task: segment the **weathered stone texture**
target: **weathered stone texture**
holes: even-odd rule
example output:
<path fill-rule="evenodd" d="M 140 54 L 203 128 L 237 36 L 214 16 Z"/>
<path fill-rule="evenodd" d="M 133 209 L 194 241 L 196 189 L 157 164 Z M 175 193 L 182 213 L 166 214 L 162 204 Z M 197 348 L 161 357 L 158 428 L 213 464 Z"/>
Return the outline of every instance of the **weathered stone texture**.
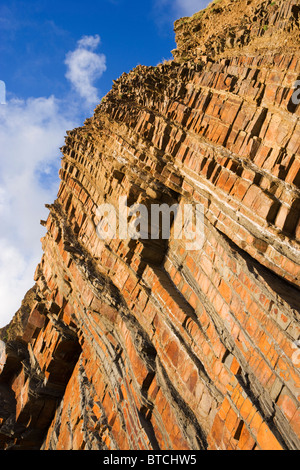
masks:
<path fill-rule="evenodd" d="M 50 206 L 43 246 L 44 254 L 36 272 L 36 298 L 23 337 L 7 344 L 6 363 L 0 379 L 0 448 L 81 449 L 242 449 L 300 449 L 299 361 L 294 358 L 300 334 L 299 199 L 300 181 L 300 107 L 292 103 L 293 85 L 300 75 L 299 30 L 299 1 L 272 1 L 234 2 L 224 0 L 204 12 L 176 24 L 179 46 L 174 61 L 154 67 L 139 67 L 121 77 L 82 128 L 69 132 L 63 150 L 60 187 L 57 200 Z M 186 251 L 184 242 L 176 239 L 172 230 L 170 240 L 100 240 L 96 232 L 98 222 L 97 207 L 104 202 L 118 207 L 119 196 L 128 196 L 128 204 L 203 204 L 205 214 L 205 239 L 201 251 Z M 216 29 L 231 11 L 232 19 L 231 37 L 239 40 L 227 41 L 225 26 L 223 46 L 206 35 L 208 17 L 219 15 Z M 263 31 L 268 36 L 268 49 L 256 47 Z M 247 33 L 237 35 L 247 21 L 253 25 Z M 233 14 L 246 4 L 247 8 L 238 21 Z M 270 29 L 276 37 L 286 38 L 285 47 L 273 40 Z M 197 43 L 205 44 L 199 53 Z"/>

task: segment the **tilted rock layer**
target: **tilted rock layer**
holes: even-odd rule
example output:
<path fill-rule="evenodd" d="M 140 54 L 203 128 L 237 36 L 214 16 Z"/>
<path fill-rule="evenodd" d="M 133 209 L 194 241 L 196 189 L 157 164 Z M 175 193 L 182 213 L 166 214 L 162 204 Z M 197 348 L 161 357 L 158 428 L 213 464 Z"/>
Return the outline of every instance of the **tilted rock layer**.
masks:
<path fill-rule="evenodd" d="M 6 344 L 6 361 L 0 380 L 0 447 L 8 449 L 174 449 L 211 450 L 300 449 L 299 326 L 300 160 L 300 108 L 292 97 L 295 83 L 300 76 L 299 22 L 300 0 L 266 1 L 234 1 L 220 0 L 191 18 L 180 19 L 175 26 L 178 48 L 174 53 L 175 60 L 155 67 L 139 67 L 119 79 L 83 127 L 69 132 L 63 150 L 60 187 L 57 200 L 50 206 L 43 246 L 44 254 L 35 274 L 36 288 L 35 301 L 23 335 Z M 96 209 L 105 202 L 118 208 L 120 196 L 128 196 L 128 205 L 179 204 L 200 204 L 204 207 L 205 237 L 203 247 L 195 252 L 187 250 L 184 241 L 176 239 L 172 229 L 170 239 L 101 240 L 95 231 L 99 221 Z"/>

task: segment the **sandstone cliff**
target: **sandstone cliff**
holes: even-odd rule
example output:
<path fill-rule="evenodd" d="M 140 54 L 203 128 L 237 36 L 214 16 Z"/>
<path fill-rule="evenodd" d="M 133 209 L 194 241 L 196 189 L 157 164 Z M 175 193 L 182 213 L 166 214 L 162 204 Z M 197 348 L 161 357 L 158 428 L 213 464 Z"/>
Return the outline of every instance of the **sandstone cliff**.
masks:
<path fill-rule="evenodd" d="M 300 239 L 300 107 L 292 98 L 295 83 L 300 77 L 299 0 L 220 0 L 191 18 L 180 19 L 175 25 L 178 48 L 174 53 L 174 60 L 156 67 L 138 67 L 128 74 L 122 75 L 85 125 L 68 133 L 62 152 L 61 184 L 56 201 L 50 206 L 43 246 L 44 254 L 35 274 L 36 288 L 35 301 L 23 335 L 6 344 L 6 362 L 0 378 L 0 449 L 222 449 L 300 449 L 299 337 L 300 289 L 299 249 Z M 154 204 L 200 204 L 204 209 L 205 237 L 201 250 L 188 251 L 172 230 L 169 240 L 148 238 L 101 240 L 96 233 L 98 221 L 97 209 L 103 202 L 118 207 L 119 196 L 127 196 L 129 205 L 136 203 L 149 207 Z"/>
<path fill-rule="evenodd" d="M 11 341 L 23 335 L 26 325 L 34 303 L 35 299 L 36 290 L 34 285 L 26 294 L 22 302 L 20 309 L 17 311 L 9 325 L 5 327 L 0 329 L 0 340 Z"/>

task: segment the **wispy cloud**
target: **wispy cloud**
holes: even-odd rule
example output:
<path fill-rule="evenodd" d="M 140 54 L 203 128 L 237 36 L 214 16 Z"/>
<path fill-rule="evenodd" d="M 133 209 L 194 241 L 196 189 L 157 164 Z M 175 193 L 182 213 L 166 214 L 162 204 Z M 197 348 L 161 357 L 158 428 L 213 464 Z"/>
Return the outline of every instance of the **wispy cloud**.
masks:
<path fill-rule="evenodd" d="M 63 143 L 66 130 L 74 127 L 78 123 L 69 117 L 70 113 L 65 104 L 52 97 L 46 98 L 40 98 L 24 100 L 9 100 L 6 105 L 0 105 L 0 259 L 0 326 L 6 324 L 20 305 L 21 301 L 27 290 L 34 285 L 33 275 L 41 256 L 41 248 L 40 239 L 44 234 L 44 229 L 39 225 L 40 219 L 47 218 L 47 211 L 43 204 L 53 202 L 58 186 L 58 180 L 57 171 L 46 185 L 41 175 L 44 171 L 46 174 L 50 166 L 57 169 L 60 161 L 60 155 L 59 148 Z"/>
<path fill-rule="evenodd" d="M 20 306 L 25 293 L 34 285 L 33 275 L 42 255 L 40 239 L 45 233 L 45 229 L 40 226 L 40 220 L 47 218 L 48 212 L 44 204 L 52 203 L 56 196 L 59 184 L 58 171 L 60 164 L 60 148 L 63 144 L 67 130 L 79 126 L 85 117 L 82 111 L 82 100 L 71 99 L 76 92 L 84 101 L 86 114 L 91 106 L 99 102 L 98 91 L 94 84 L 96 79 L 100 78 L 106 69 L 106 59 L 104 54 L 99 54 L 95 52 L 100 43 L 100 36 L 83 36 L 78 42 L 76 50 L 66 54 L 67 76 L 74 88 L 73 92 L 62 100 L 52 96 L 26 99 L 7 99 L 5 105 L 0 105 L 0 327 L 6 325 Z"/>
<path fill-rule="evenodd" d="M 9 31 L 16 28 L 18 23 L 17 22 L 12 12 L 8 7 L 9 6 L 1 4 L 0 9 L 0 24 L 2 32 L 5 31 L 5 35 L 4 33 L 3 38 L 7 33 Z"/>
<path fill-rule="evenodd" d="M 164 27 L 166 23 L 174 22 L 175 20 L 185 16 L 190 16 L 199 11 L 207 7 L 211 0 L 154 0 L 154 13 L 156 18 L 156 22 L 159 27 Z"/>
<path fill-rule="evenodd" d="M 174 9 L 179 16 L 190 16 L 199 11 L 205 8 L 210 2 L 211 4 L 211 0 L 177 0 L 173 1 Z"/>
<path fill-rule="evenodd" d="M 80 96 L 86 101 L 88 105 L 95 105 L 99 102 L 98 91 L 94 85 L 95 81 L 101 77 L 106 70 L 106 56 L 103 54 L 98 54 L 95 52 L 101 41 L 99 35 L 93 36 L 85 36 L 77 42 L 77 48 L 73 51 L 67 54 L 65 63 L 66 63 L 68 69 L 66 75 L 66 77 L 71 83 Z"/>

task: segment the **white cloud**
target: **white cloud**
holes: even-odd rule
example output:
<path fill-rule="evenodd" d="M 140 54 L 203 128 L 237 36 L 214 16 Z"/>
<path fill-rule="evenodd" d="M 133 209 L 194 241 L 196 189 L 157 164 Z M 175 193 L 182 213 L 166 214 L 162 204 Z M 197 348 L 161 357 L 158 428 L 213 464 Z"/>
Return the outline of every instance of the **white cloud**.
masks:
<path fill-rule="evenodd" d="M 174 7 L 179 16 L 190 16 L 199 11 L 205 8 L 212 1 L 210 0 L 175 0 L 174 5 Z"/>
<path fill-rule="evenodd" d="M 38 255 L 26 257 L 22 250 L 20 250 L 18 246 L 14 246 L 14 243 L 6 239 L 0 239 L 0 306 L 0 327 L 8 324 L 15 312 L 20 308 L 22 300 L 28 290 L 34 285 L 33 274 L 37 265 L 37 261 Z"/>
<path fill-rule="evenodd" d="M 67 54 L 65 62 L 68 68 L 66 75 L 66 77 L 72 84 L 75 89 L 88 105 L 95 105 L 99 102 L 98 91 L 94 84 L 95 81 L 101 77 L 106 70 L 106 56 L 103 54 L 97 54 L 95 51 L 100 43 L 100 37 L 97 35 L 93 36 L 85 36 L 77 42 L 77 48 L 73 51 Z"/>
<path fill-rule="evenodd" d="M 60 150 L 67 130 L 79 126 L 83 119 L 82 104 L 71 95 L 60 101 L 53 96 L 48 98 L 8 99 L 5 105 L 0 105 L 0 328 L 8 323 L 19 308 L 26 292 L 34 285 L 34 273 L 42 254 L 40 239 L 45 233 L 45 229 L 40 226 L 40 219 L 47 219 L 48 211 L 45 207 L 45 203 L 52 203 L 56 197 L 59 183 L 58 172 L 60 165 Z M 85 101 L 87 114 L 92 106 L 99 102 L 97 90 L 94 86 L 95 79 L 100 78 L 106 69 L 106 55 L 94 53 L 100 42 L 100 36 L 84 36 L 78 41 L 76 50 L 66 55 L 67 75 L 75 90 Z"/>
<path fill-rule="evenodd" d="M 57 173 L 49 180 L 42 177 L 41 172 L 47 174 L 49 167 L 56 168 L 60 165 L 60 153 L 59 149 L 63 143 L 66 130 L 75 127 L 78 123 L 69 117 L 71 110 L 67 108 L 66 104 L 52 97 L 48 98 L 40 98 L 24 100 L 9 100 L 6 105 L 0 106 L 0 327 L 8 323 L 20 305 L 25 294 L 34 284 L 33 276 L 42 253 L 40 239 L 46 232 L 40 225 L 40 220 L 47 218 L 48 210 L 43 206 L 47 203 L 52 203 L 55 198 L 59 184 Z"/>

